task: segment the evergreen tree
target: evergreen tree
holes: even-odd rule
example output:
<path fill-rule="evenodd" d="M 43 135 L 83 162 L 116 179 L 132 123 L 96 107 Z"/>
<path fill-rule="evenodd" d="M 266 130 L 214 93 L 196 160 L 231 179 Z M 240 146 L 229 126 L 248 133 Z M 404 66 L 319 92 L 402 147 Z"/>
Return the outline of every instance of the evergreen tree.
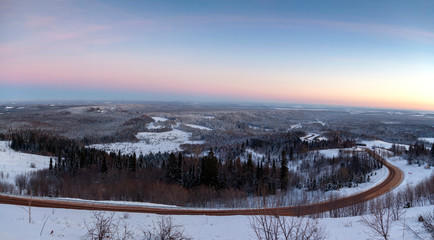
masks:
<path fill-rule="evenodd" d="M 283 149 L 281 156 L 281 160 L 280 177 L 280 187 L 282 190 L 286 190 L 287 189 L 288 181 L 288 165 L 287 167 L 288 162 L 286 154 L 286 153 Z"/>
<path fill-rule="evenodd" d="M 431 155 L 434 159 L 434 142 L 431 148 Z"/>
<path fill-rule="evenodd" d="M 209 155 L 201 159 L 201 172 L 200 179 L 201 184 L 208 186 L 216 187 L 218 184 L 218 160 L 214 155 L 214 154 L 211 149 L 209 153 Z"/>
<path fill-rule="evenodd" d="M 174 183 L 181 184 L 182 182 L 182 172 L 180 167 L 181 163 L 177 160 L 174 153 L 169 154 L 169 158 L 166 167 L 166 181 L 169 183 Z"/>
<path fill-rule="evenodd" d="M 100 172 L 102 173 L 106 173 L 108 170 L 106 158 L 104 156 L 102 163 L 100 167 Z"/>
<path fill-rule="evenodd" d="M 49 167 L 49 171 L 52 171 L 53 169 L 53 162 L 52 158 L 50 158 Z"/>

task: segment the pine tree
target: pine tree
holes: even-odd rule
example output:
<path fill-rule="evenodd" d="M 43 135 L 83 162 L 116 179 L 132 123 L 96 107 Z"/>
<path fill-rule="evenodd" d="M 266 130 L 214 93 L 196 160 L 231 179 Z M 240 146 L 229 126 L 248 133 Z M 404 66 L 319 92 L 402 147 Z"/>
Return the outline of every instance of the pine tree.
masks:
<path fill-rule="evenodd" d="M 181 163 L 182 160 L 177 160 L 174 153 L 171 153 L 169 156 L 168 162 L 166 168 L 166 181 L 169 183 L 174 183 L 181 184 L 182 182 L 182 172 L 180 167 Z"/>
<path fill-rule="evenodd" d="M 286 155 L 286 153 L 283 149 L 281 156 L 281 160 L 280 177 L 280 187 L 282 190 L 286 190 L 287 189 L 288 181 L 288 166 L 287 168 L 288 161 Z"/>
<path fill-rule="evenodd" d="M 53 162 L 52 158 L 50 158 L 49 167 L 49 171 L 52 171 L 53 169 Z"/>
<path fill-rule="evenodd" d="M 108 170 L 106 158 L 104 156 L 102 163 L 100 167 L 100 172 L 102 173 L 106 173 Z"/>
<path fill-rule="evenodd" d="M 200 176 L 201 184 L 214 187 L 218 186 L 218 161 L 211 149 L 209 153 L 209 155 L 201 159 L 201 174 Z"/>

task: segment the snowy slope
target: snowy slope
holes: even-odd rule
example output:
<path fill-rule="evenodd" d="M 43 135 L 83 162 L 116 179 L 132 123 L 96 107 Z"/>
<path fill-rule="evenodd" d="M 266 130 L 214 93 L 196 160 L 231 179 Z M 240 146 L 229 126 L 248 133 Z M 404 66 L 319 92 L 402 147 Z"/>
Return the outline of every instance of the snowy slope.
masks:
<path fill-rule="evenodd" d="M 180 145 L 185 144 L 203 144 L 203 141 L 190 141 L 189 139 L 192 134 L 177 129 L 173 129 L 173 130 L 165 132 L 139 132 L 136 136 L 140 141 L 136 143 L 128 142 L 124 142 L 105 144 L 99 144 L 91 145 L 91 147 L 103 150 L 109 152 L 118 152 L 119 150 L 123 153 L 127 153 L 129 154 L 136 153 L 136 155 L 144 154 L 160 152 L 166 152 L 179 151 L 181 150 Z"/>
<path fill-rule="evenodd" d="M 10 142 L 6 141 L 0 141 L 0 181 L 2 181 L 14 184 L 15 182 L 15 177 L 23 173 L 34 171 L 40 169 L 49 168 L 49 163 L 50 157 L 43 156 L 31 154 L 27 154 L 14 151 L 9 146 Z M 33 164 L 34 168 L 30 166 Z"/>
<path fill-rule="evenodd" d="M 193 124 L 183 124 L 189 127 L 198 129 L 203 130 L 211 131 L 212 129 L 202 126 Z"/>

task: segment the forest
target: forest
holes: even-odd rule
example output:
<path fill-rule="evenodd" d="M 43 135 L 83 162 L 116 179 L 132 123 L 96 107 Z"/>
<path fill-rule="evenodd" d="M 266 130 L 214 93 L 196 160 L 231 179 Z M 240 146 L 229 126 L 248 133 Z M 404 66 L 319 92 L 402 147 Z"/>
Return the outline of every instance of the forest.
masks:
<path fill-rule="evenodd" d="M 18 151 L 51 156 L 49 169 L 37 171 L 33 173 L 17 177 L 16 184 L 21 193 L 37 196 L 66 197 L 100 200 L 118 200 L 152 202 L 185 206 L 209 206 L 210 202 L 229 207 L 235 200 L 258 196 L 263 197 L 284 193 L 290 189 L 302 189 L 308 191 L 323 191 L 336 190 L 343 187 L 351 187 L 369 180 L 369 173 L 373 170 L 381 168 L 381 164 L 364 152 L 340 153 L 338 157 L 326 158 L 321 155 L 314 155 L 310 161 L 305 160 L 308 153 L 314 150 L 333 148 L 352 147 L 356 141 L 342 140 L 338 137 L 327 140 L 309 142 L 300 140 L 299 132 L 252 138 L 237 144 L 216 146 L 207 150 L 208 154 L 199 157 L 181 152 L 150 153 L 146 155 L 124 154 L 120 152 L 106 152 L 87 147 L 83 141 L 72 140 L 42 131 L 22 131 L 5 135 L 4 138 L 11 141 L 11 148 Z M 240 157 L 248 149 L 265 152 L 264 158 L 253 160 L 251 153 L 245 160 Z M 290 162 L 301 162 L 300 167 L 288 169 Z"/>

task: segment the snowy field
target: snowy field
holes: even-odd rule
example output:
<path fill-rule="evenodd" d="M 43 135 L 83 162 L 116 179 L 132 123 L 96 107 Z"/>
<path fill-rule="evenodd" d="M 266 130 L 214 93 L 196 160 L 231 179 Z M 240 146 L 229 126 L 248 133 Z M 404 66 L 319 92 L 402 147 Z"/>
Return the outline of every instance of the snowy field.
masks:
<path fill-rule="evenodd" d="M 0 181 L 7 182 L 13 184 L 15 183 L 15 177 L 23 173 L 34 171 L 41 169 L 48 168 L 49 164 L 50 157 L 43 156 L 31 154 L 27 154 L 14 151 L 9 146 L 10 142 L 6 141 L 0 141 Z"/>
<path fill-rule="evenodd" d="M 213 129 L 209 128 L 203 126 L 192 124 L 183 124 L 189 127 L 203 130 L 211 131 Z"/>
<path fill-rule="evenodd" d="M 424 141 L 430 143 L 434 144 L 434 138 L 418 138 L 418 140 Z"/>
<path fill-rule="evenodd" d="M 362 141 L 363 144 L 366 144 L 366 148 L 367 147 L 372 149 L 372 147 L 377 147 L 381 148 L 388 149 L 392 148 L 393 144 L 388 142 L 378 140 L 374 140 L 372 141 Z M 403 148 L 408 149 L 409 147 L 408 145 L 402 144 L 395 144 L 396 146 L 405 147 Z"/>
<path fill-rule="evenodd" d="M 312 133 L 308 133 L 306 136 L 299 138 L 303 141 L 309 141 L 307 142 L 318 141 L 326 140 L 328 139 L 322 136 L 320 135 L 322 134 Z"/>
<path fill-rule="evenodd" d="M 180 145 L 185 144 L 203 144 L 203 141 L 193 141 L 189 140 L 192 134 L 187 132 L 182 131 L 177 129 L 173 129 L 173 130 L 165 132 L 139 132 L 136 136 L 140 141 L 136 143 L 128 142 L 124 142 L 105 144 L 100 144 L 90 145 L 90 147 L 102 150 L 109 152 L 116 152 L 120 151 L 125 154 L 126 153 L 131 154 L 135 152 L 137 156 L 141 154 L 147 154 L 151 152 L 155 153 L 160 152 L 165 152 L 180 151 L 181 149 Z"/>
<path fill-rule="evenodd" d="M 182 151 L 180 145 L 185 144 L 203 144 L 203 141 L 193 141 L 189 140 L 193 134 L 177 129 L 181 124 L 180 123 L 166 124 L 169 119 L 162 117 L 151 117 L 154 121 L 147 125 L 147 129 L 161 129 L 167 127 L 173 128 L 172 130 L 164 132 L 140 132 L 136 134 L 136 138 L 140 140 L 136 143 L 130 142 L 123 142 L 103 144 L 98 144 L 90 145 L 90 147 L 110 152 L 116 152 L 120 151 L 125 154 L 129 154 L 136 153 L 136 155 L 163 152 Z M 187 127 L 208 131 L 213 130 L 203 126 L 192 124 L 183 124 Z"/>
<path fill-rule="evenodd" d="M 66 239 L 64 240 L 80 239 L 85 235 L 86 229 L 85 222 L 89 225 L 92 221 L 93 212 L 89 211 L 43 208 L 32 208 L 32 222 L 28 224 L 28 214 L 22 207 L 11 205 L 6 205 L 0 204 L 0 239 L 16 240 L 27 239 Z M 185 230 L 184 233 L 194 239 L 223 239 L 228 240 L 255 239 L 254 234 L 249 224 L 249 217 L 245 216 L 171 216 L 175 224 L 183 225 Z M 361 240 L 372 239 L 367 235 L 368 229 L 360 221 L 361 217 L 334 218 L 323 218 L 318 220 L 324 226 L 328 234 L 326 239 L 341 240 L 347 240 L 350 235 L 352 240 Z M 139 213 L 128 213 L 116 212 L 114 218 L 115 220 L 120 222 L 120 226 L 126 225 L 136 239 L 141 239 L 142 234 L 142 230 L 152 228 L 153 222 L 157 222 L 160 218 L 160 215 Z M 426 207 L 418 207 L 407 209 L 405 215 L 405 223 L 418 233 L 424 239 L 430 239 L 430 236 L 426 233 L 417 219 L 419 215 L 427 213 L 434 210 L 434 206 L 428 206 Z M 390 239 L 415 239 L 411 232 L 403 231 L 403 223 L 399 221 L 393 222 L 390 234 Z"/>

